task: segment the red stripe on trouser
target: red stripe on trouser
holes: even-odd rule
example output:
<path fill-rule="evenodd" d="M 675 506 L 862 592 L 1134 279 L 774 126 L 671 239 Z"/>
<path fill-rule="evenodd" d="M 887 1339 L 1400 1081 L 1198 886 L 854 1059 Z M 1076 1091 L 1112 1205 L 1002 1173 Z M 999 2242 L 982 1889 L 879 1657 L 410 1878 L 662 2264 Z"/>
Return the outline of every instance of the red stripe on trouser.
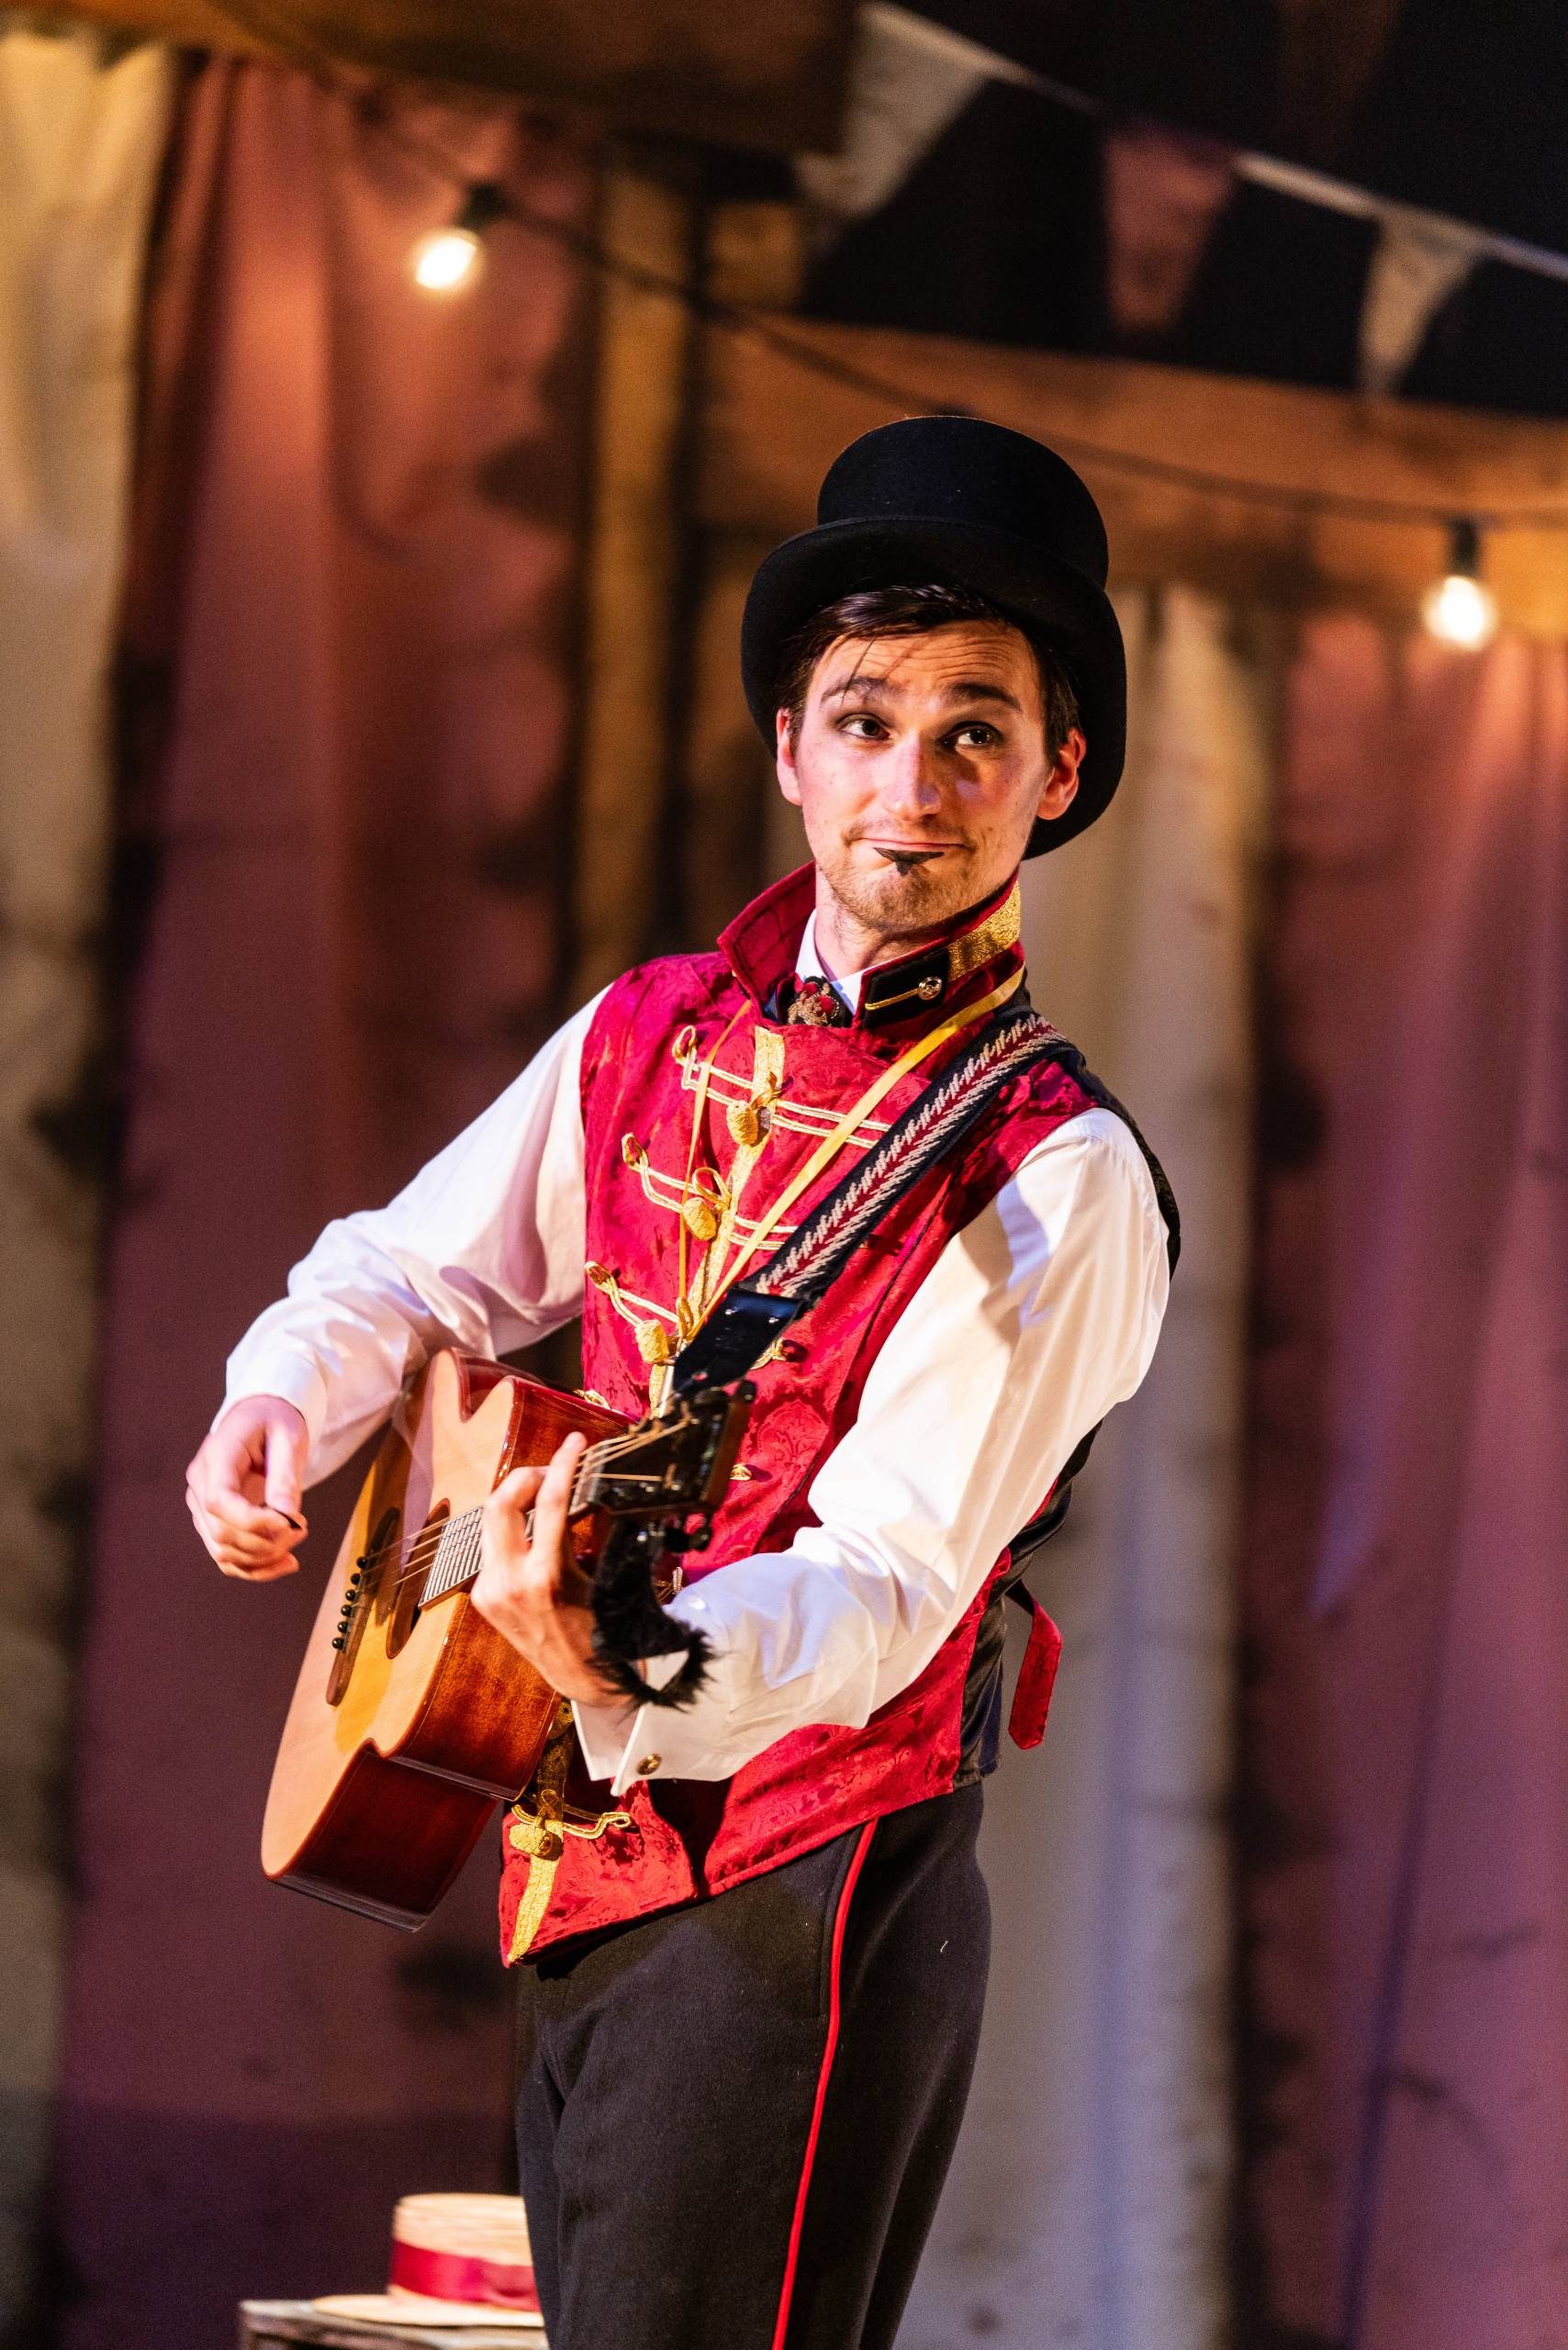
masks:
<path fill-rule="evenodd" d="M 877 1822 L 871 1821 L 864 1827 L 852 1856 L 840 1896 L 833 1930 L 827 2031 L 814 2107 L 798 2188 L 772 2349 L 782 2350 L 789 2323 L 808 2193 L 840 2027 L 840 1984 L 842 1952 L 850 1903 Z"/>

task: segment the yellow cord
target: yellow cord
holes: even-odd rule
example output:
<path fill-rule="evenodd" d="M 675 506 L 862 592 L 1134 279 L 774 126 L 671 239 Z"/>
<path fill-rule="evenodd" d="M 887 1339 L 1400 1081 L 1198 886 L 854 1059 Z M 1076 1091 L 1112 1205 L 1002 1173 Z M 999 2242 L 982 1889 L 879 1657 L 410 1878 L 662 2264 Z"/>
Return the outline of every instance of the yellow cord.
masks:
<path fill-rule="evenodd" d="M 797 1200 L 807 1191 L 867 1116 L 903 1076 L 946 1041 L 1006 1001 L 1021 984 L 1024 975 L 1020 969 L 979 1001 L 954 1014 L 910 1046 L 879 1078 L 842 1117 L 789 1183 L 744 1243 L 715 1288 L 701 1320 L 706 1320 L 745 1265 L 766 1243 Z"/>

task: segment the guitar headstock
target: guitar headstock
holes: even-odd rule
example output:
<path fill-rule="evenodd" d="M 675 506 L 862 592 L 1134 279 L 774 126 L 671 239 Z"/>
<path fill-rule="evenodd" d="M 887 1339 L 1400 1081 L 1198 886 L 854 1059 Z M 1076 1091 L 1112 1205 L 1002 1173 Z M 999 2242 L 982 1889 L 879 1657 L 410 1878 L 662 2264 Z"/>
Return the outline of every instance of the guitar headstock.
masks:
<path fill-rule="evenodd" d="M 582 1461 L 573 1496 L 573 1511 L 597 1508 L 620 1516 L 676 1516 L 715 1508 L 723 1497 L 755 1398 L 755 1388 L 744 1382 L 731 1388 L 699 1388 L 670 1401 L 663 1410 L 632 1429 L 589 1448 Z"/>

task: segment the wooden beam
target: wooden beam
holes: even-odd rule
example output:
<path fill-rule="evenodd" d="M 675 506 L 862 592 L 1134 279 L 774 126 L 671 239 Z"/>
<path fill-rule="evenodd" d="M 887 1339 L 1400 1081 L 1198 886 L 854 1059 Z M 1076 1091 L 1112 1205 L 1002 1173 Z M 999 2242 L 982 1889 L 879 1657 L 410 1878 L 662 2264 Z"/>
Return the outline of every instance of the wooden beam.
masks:
<path fill-rule="evenodd" d="M 1339 161 L 1357 109 L 1384 61 L 1405 6 L 1405 0 L 1279 0 L 1277 19 L 1281 47 L 1282 143 L 1287 152 L 1328 166 Z"/>
<path fill-rule="evenodd" d="M 679 503 L 694 333 L 692 312 L 681 301 L 609 275 L 602 285 L 594 429 L 595 476 L 584 585 L 585 625 L 578 790 L 574 1001 L 580 1002 L 649 950 L 659 933 L 657 892 L 670 767 L 669 738 L 685 519 Z M 693 199 L 660 175 L 623 163 L 607 173 L 599 230 L 606 249 L 628 262 L 683 283 L 692 275 L 695 227 Z"/>
<path fill-rule="evenodd" d="M 265 7 L 223 5 L 223 0 L 72 0 L 72 13 L 124 31 L 291 64 L 328 61 L 447 85 L 517 94 L 546 105 L 587 109 L 617 128 L 785 154 L 837 145 L 853 20 L 852 0 L 771 0 L 764 18 L 706 0 L 266 0 Z"/>
<path fill-rule="evenodd" d="M 713 530 L 779 537 L 810 523 L 820 477 L 835 453 L 861 431 L 926 404 L 967 408 L 1058 444 L 1083 473 L 1106 515 L 1116 582 L 1184 579 L 1225 597 L 1288 609 L 1343 604 L 1406 621 L 1445 558 L 1445 532 L 1438 522 L 1347 521 L 1131 476 L 1075 450 L 1074 440 L 1247 479 L 1465 511 L 1557 504 L 1568 522 L 1568 426 L 1198 374 L 1136 363 L 991 348 L 938 338 L 778 321 L 776 325 L 834 364 L 847 365 L 897 387 L 887 395 L 825 378 L 753 338 L 716 332 L 707 359 L 700 511 Z M 1485 570 L 1507 623 L 1551 636 L 1568 636 L 1568 532 L 1536 528 L 1494 532 L 1485 542 Z"/>
<path fill-rule="evenodd" d="M 754 572 L 773 542 L 770 536 L 743 530 L 702 533 L 697 549 L 689 633 L 681 655 L 686 665 L 686 690 L 679 714 L 680 814 L 685 834 L 684 913 L 690 941 L 707 946 L 737 909 L 779 869 L 770 844 L 777 811 L 786 829 L 792 814 L 777 792 L 772 768 L 737 688 L 736 656 L 742 612 Z M 805 266 L 804 224 L 799 207 L 782 202 L 728 202 L 714 205 L 706 222 L 704 285 L 716 300 L 752 307 L 794 300 Z M 703 358 L 719 355 L 718 339 L 708 335 L 702 343 Z"/>

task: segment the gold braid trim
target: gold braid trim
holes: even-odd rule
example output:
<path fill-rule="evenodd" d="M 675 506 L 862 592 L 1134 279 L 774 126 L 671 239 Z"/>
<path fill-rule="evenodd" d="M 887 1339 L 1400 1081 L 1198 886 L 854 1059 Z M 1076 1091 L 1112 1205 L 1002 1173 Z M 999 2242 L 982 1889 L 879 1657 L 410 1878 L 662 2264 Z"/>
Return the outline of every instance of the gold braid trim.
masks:
<path fill-rule="evenodd" d="M 609 1829 L 632 1827 L 632 1815 L 622 1809 L 592 1815 L 566 1802 L 565 1795 L 574 1737 L 574 1718 L 570 1701 L 561 1700 L 542 1759 L 530 1786 L 536 1808 L 526 1811 L 521 1798 L 510 1807 L 514 1820 L 508 1836 L 513 1849 L 529 1854 L 530 1865 L 507 1956 L 507 1964 L 517 1964 L 531 1947 L 548 1908 L 566 1837 L 597 1841 Z"/>
<path fill-rule="evenodd" d="M 948 942 L 948 984 L 995 958 L 1016 944 L 1021 934 L 1021 890 L 1015 880 L 1006 898 L 981 924 Z"/>
<path fill-rule="evenodd" d="M 530 1867 L 519 1908 L 506 1963 L 516 1964 L 529 1950 L 548 1906 L 564 1845 L 566 1813 L 565 1790 L 569 1765 L 574 1728 L 571 1705 L 564 1700 L 558 1707 L 550 1735 L 532 1785 L 535 1808 L 532 1814 L 523 1809 L 521 1799 L 511 1806 L 514 1822 L 508 1833 L 512 1849 L 529 1854 Z"/>
<path fill-rule="evenodd" d="M 784 1083 L 785 1058 L 783 1038 L 760 1026 L 754 1031 L 754 1060 L 751 1091 L 744 1105 L 733 1106 L 727 1118 L 736 1147 L 727 1181 L 722 1212 L 685 1296 L 693 1329 L 705 1315 L 729 1254 L 740 1241 L 751 1241 L 761 1227 L 759 1221 L 742 1218 L 739 1213 L 741 1199 L 767 1146 L 773 1121 L 774 1105 Z M 737 1106 L 751 1113 L 744 1127 L 734 1114 Z M 694 1106 L 694 1117 L 700 1114 L 700 1106 Z"/>

